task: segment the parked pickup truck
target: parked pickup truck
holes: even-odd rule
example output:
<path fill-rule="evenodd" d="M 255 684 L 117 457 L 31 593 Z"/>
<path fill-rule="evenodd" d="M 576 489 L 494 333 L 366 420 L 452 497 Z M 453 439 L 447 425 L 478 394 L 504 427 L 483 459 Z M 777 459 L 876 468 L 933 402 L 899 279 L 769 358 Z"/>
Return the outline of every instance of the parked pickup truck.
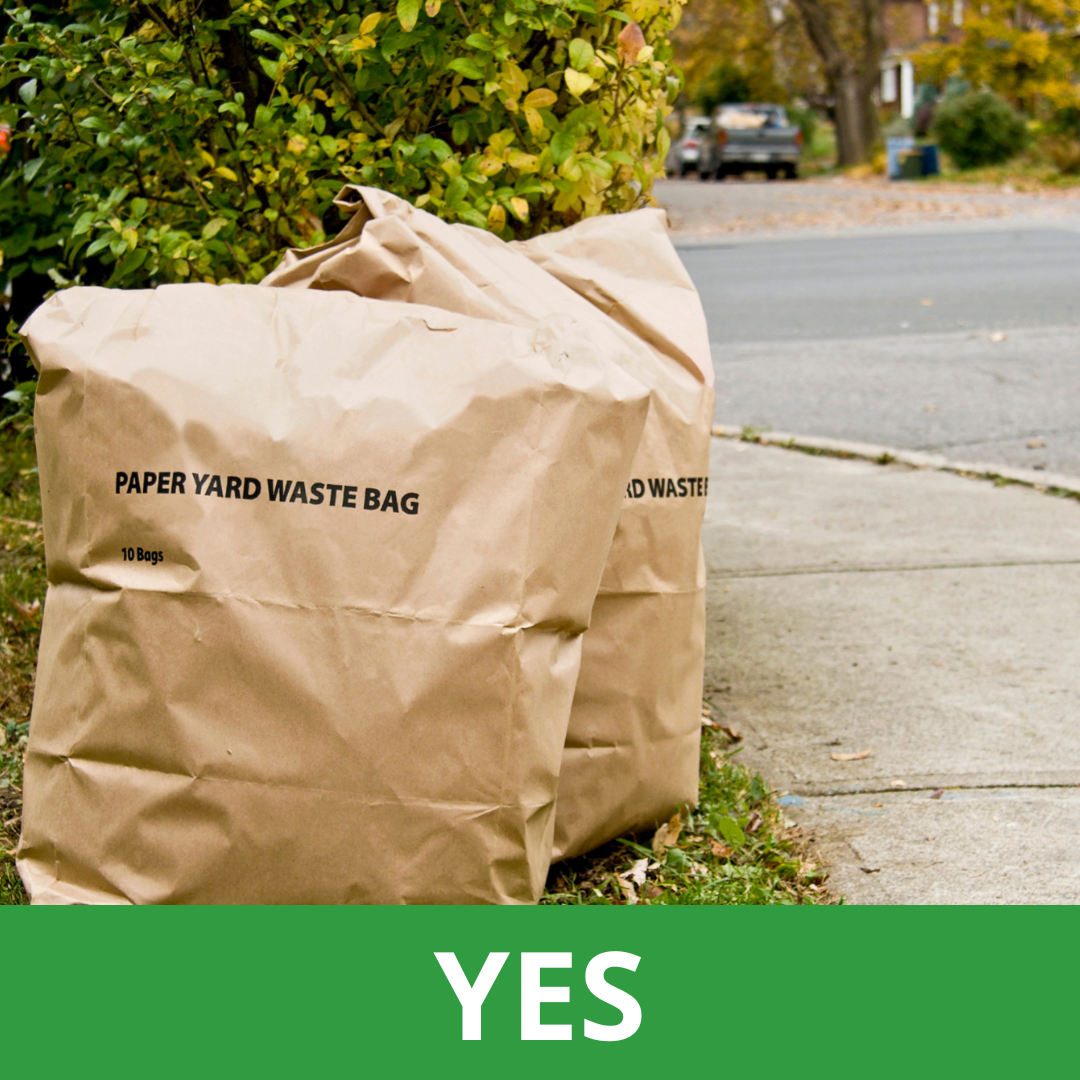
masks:
<path fill-rule="evenodd" d="M 720 181 L 727 175 L 753 171 L 764 172 L 770 180 L 782 175 L 790 179 L 797 177 L 802 145 L 802 131 L 789 123 L 785 110 L 779 104 L 722 104 L 714 113 L 702 147 L 699 177 L 703 180 L 713 176 Z"/>

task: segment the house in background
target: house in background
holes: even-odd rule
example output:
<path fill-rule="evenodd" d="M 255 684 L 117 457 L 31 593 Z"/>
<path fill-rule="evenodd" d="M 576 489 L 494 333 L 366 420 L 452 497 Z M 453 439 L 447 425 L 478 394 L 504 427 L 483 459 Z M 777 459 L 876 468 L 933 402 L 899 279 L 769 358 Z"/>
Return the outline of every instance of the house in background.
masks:
<path fill-rule="evenodd" d="M 910 119 L 915 113 L 915 91 L 913 63 L 906 56 L 928 40 L 954 40 L 959 37 L 964 18 L 965 0 L 951 0 L 947 3 L 919 0 L 886 0 L 884 7 L 886 50 L 881 62 L 880 100 L 882 105 L 905 119 Z"/>

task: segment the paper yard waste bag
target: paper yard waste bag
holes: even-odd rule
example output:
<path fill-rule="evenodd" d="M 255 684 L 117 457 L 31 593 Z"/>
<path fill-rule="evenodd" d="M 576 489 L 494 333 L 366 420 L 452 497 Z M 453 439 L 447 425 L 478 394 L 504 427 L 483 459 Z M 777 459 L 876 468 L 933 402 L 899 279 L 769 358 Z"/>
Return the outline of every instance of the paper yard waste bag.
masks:
<path fill-rule="evenodd" d="M 651 827 L 668 818 L 680 803 L 697 804 L 704 649 L 704 567 L 699 537 L 705 502 L 714 393 L 708 334 L 700 300 L 667 234 L 664 211 L 650 210 L 587 219 L 565 230 L 510 245 L 481 230 L 447 224 L 400 199 L 371 188 L 345 188 L 337 204 L 354 215 L 336 239 L 318 248 L 290 252 L 264 285 L 351 291 L 360 295 L 426 304 L 521 326 L 533 326 L 553 312 L 571 313 L 609 345 L 610 354 L 650 388 L 650 408 L 588 632 L 560 778 L 554 853 L 556 859 L 584 852 L 629 830 Z"/>
<path fill-rule="evenodd" d="M 566 315 L 527 328 L 348 294 L 189 284 L 136 293 L 79 287 L 54 295 L 24 327 L 41 373 L 36 418 L 49 582 L 27 759 L 19 868 L 34 902 L 534 902 L 550 861 L 557 780 L 585 629 L 612 538 L 647 407 L 646 391 L 586 325 Z"/>

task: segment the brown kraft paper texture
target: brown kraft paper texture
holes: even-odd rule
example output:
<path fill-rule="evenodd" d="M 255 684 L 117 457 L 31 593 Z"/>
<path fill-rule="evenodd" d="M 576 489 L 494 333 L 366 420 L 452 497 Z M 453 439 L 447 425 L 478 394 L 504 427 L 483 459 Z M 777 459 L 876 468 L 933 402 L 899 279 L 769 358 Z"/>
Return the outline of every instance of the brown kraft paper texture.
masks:
<path fill-rule="evenodd" d="M 647 408 L 647 392 L 605 336 L 569 312 L 527 326 L 344 293 L 190 284 L 134 292 L 79 287 L 54 295 L 23 328 L 41 373 L 35 414 L 49 579 L 25 777 L 25 811 L 17 864 L 34 902 L 395 903 L 536 902 L 550 861 L 557 783 L 583 638 L 619 515 Z"/>
<path fill-rule="evenodd" d="M 682 804 L 696 804 L 704 647 L 704 565 L 699 538 L 707 488 L 710 433 L 714 400 L 708 333 L 699 298 L 667 234 L 664 211 L 650 210 L 588 219 L 562 231 L 508 245 L 482 230 L 446 223 L 376 189 L 348 187 L 339 195 L 338 206 L 353 215 L 339 237 L 319 248 L 290 252 L 264 285 L 350 291 L 363 296 L 425 304 L 520 326 L 535 326 L 553 312 L 566 312 L 590 325 L 626 370 L 649 388 L 649 410 L 587 634 L 560 777 L 553 858 L 580 854 L 627 831 L 655 826 Z"/>

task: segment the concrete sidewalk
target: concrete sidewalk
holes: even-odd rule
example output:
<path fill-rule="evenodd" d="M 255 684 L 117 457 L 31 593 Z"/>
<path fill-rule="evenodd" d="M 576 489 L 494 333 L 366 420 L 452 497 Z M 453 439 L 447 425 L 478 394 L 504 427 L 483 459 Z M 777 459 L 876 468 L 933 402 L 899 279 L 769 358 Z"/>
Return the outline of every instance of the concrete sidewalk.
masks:
<path fill-rule="evenodd" d="M 715 438 L 704 539 L 709 576 L 708 696 L 745 737 L 741 758 L 783 792 L 786 814 L 813 829 L 832 872 L 832 888 L 852 902 L 1080 902 L 1080 502 L 929 470 L 830 458 Z M 847 762 L 832 755 L 871 753 Z"/>

